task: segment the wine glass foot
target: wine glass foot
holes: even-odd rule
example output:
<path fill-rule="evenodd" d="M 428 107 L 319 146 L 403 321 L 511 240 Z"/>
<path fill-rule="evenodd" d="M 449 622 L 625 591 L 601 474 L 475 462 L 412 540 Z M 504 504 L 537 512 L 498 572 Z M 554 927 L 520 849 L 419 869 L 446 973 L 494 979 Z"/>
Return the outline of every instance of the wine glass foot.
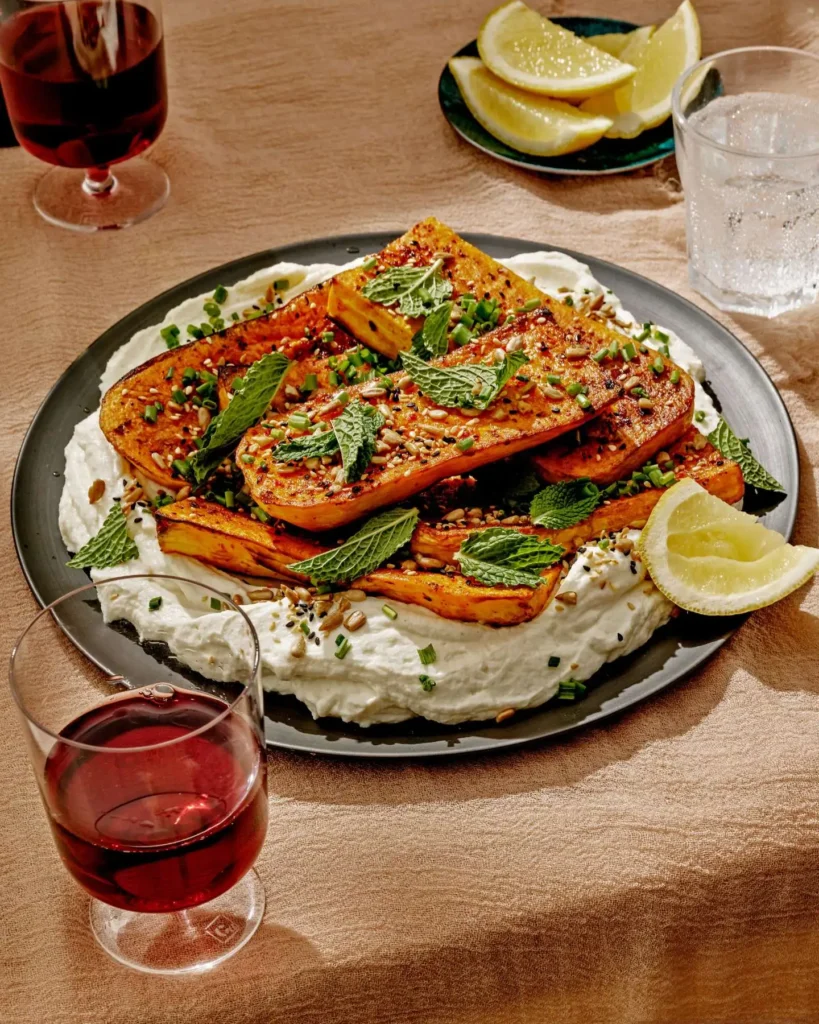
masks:
<path fill-rule="evenodd" d="M 164 206 L 170 193 L 170 184 L 167 174 L 157 165 L 145 159 L 134 159 L 116 166 L 112 171 L 114 182 L 111 188 L 95 193 L 84 186 L 86 175 L 84 170 L 60 167 L 53 168 L 37 184 L 34 195 L 34 206 L 44 219 L 55 225 L 83 232 L 118 229 L 133 225 L 151 216 Z"/>
<path fill-rule="evenodd" d="M 113 907 L 92 899 L 90 910 L 90 924 L 95 937 L 104 950 L 114 959 L 128 967 L 151 974 L 174 975 L 204 972 L 213 968 L 238 952 L 253 937 L 261 922 L 265 907 L 265 895 L 261 881 L 255 870 L 250 870 L 232 889 L 208 903 L 170 914 L 134 912 Z"/>

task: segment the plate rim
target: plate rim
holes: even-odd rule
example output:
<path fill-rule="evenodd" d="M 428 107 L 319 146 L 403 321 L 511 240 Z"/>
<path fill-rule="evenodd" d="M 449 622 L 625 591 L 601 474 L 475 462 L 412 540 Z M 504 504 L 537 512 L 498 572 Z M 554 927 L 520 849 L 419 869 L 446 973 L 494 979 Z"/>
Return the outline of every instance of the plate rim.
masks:
<path fill-rule="evenodd" d="M 242 274 L 243 265 L 285 260 L 295 251 L 316 247 L 363 251 L 369 239 L 397 237 L 402 231 L 377 230 L 315 237 L 260 251 L 214 266 L 172 286 L 144 302 L 111 325 L 75 357 L 46 394 L 28 426 L 15 463 L 10 494 L 12 535 L 18 560 L 27 583 L 39 605 L 44 606 L 43 595 L 23 550 L 19 517 L 20 483 L 28 448 L 37 441 L 37 426 L 55 395 L 76 370 L 77 363 L 114 340 L 119 333 L 130 331 L 129 322 L 144 316 L 155 317 L 155 308 L 185 292 L 188 297 L 202 290 L 201 283 L 218 273 L 225 277 Z M 735 633 L 736 625 L 723 634 L 700 645 L 690 664 L 676 671 L 671 679 L 659 680 L 645 693 L 638 682 L 629 688 L 636 692 L 617 695 L 617 708 L 601 707 L 577 721 L 567 721 L 534 735 L 502 737 L 493 736 L 481 737 L 481 742 L 465 745 L 445 743 L 440 749 L 416 749 L 416 744 L 395 738 L 397 749 L 371 742 L 366 749 L 334 749 L 329 736 L 318 734 L 323 746 L 306 741 L 267 741 L 268 746 L 303 754 L 348 759 L 405 759 L 476 756 L 506 751 L 531 744 L 549 742 L 573 732 L 619 716 L 636 705 L 691 676 Z M 780 415 L 792 461 L 793 485 L 786 496 L 791 499 L 783 533 L 789 540 L 798 514 L 801 474 L 796 433 L 786 403 L 758 358 L 727 328 L 710 313 L 660 283 L 614 263 L 567 248 L 516 237 L 479 232 L 462 232 L 462 237 L 484 249 L 497 243 L 522 253 L 542 250 L 563 252 L 584 263 L 589 261 L 630 279 L 637 287 L 651 286 L 710 322 L 711 327 L 741 347 L 745 357 L 753 364 Z M 451 733 L 452 739 L 474 737 L 474 733 Z M 83 645 L 69 638 L 85 655 L 96 661 Z M 476 732 L 493 724 L 489 721 L 474 723 Z M 129 341 L 127 334 L 112 348 L 112 353 Z M 355 741 L 367 740 L 367 730 L 360 727 L 362 734 Z M 428 743 L 442 743 L 441 736 L 429 738 Z M 81 413 L 74 422 L 74 428 L 87 413 Z M 340 728 L 349 728 L 351 723 L 341 723 Z M 650 641 L 639 650 L 648 648 Z"/>
<path fill-rule="evenodd" d="M 498 153 L 468 135 L 448 116 L 443 97 L 443 83 L 446 75 L 451 74 L 446 61 L 439 76 L 437 90 L 438 100 L 441 113 L 447 123 L 460 138 L 480 152 L 507 165 L 538 174 L 546 174 L 579 177 L 597 177 L 624 174 L 655 164 L 675 154 L 676 147 L 673 143 L 669 151 L 656 156 L 633 162 L 621 167 L 592 170 L 535 164 L 526 159 L 528 155 L 516 150 L 520 155 L 520 159 Z M 549 20 L 564 27 L 566 23 L 577 22 L 606 22 L 619 27 L 611 31 L 632 31 L 643 26 L 625 19 L 611 18 L 606 16 L 582 15 L 556 15 Z M 451 57 L 463 56 L 465 51 L 477 45 L 477 37 L 461 46 Z M 478 123 L 470 111 L 470 117 Z"/>

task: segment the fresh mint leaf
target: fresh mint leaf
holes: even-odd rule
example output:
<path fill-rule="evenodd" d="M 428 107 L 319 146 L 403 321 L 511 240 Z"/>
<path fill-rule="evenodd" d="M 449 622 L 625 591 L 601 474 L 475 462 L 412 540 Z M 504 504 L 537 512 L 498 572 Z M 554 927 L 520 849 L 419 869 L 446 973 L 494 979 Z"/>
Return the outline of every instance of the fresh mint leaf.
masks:
<path fill-rule="evenodd" d="M 426 318 L 415 348 L 416 353 L 427 359 L 445 355 L 448 350 L 449 339 L 448 333 L 451 312 L 454 304 L 450 301 L 446 301 L 432 310 Z"/>
<path fill-rule="evenodd" d="M 546 487 L 533 497 L 530 509 L 530 516 L 533 524 L 550 529 L 557 530 L 569 527 L 586 519 L 600 503 L 601 496 L 599 488 L 589 480 L 577 480 L 554 484 Z"/>
<path fill-rule="evenodd" d="M 249 366 L 242 389 L 235 393 L 229 405 L 211 421 L 203 437 L 203 447 L 193 454 L 189 460 L 195 481 L 201 483 L 213 472 L 246 432 L 260 419 L 278 390 L 291 364 L 285 356 L 277 351 L 264 356 Z"/>
<path fill-rule="evenodd" d="M 307 560 L 289 565 L 289 569 L 309 577 L 319 583 L 331 583 L 356 579 L 373 571 L 409 541 L 415 528 L 419 514 L 416 508 L 396 508 L 380 514 L 367 521 L 361 529 L 343 544 Z"/>
<path fill-rule="evenodd" d="M 542 487 L 542 482 L 535 472 L 531 470 L 526 470 L 518 478 L 505 484 L 500 493 L 499 506 L 505 508 L 519 509 L 524 508 L 528 511 L 531 500 Z"/>
<path fill-rule="evenodd" d="M 334 432 L 330 429 L 322 432 L 317 432 L 307 435 L 280 442 L 271 453 L 274 460 L 280 462 L 298 461 L 314 457 L 320 457 L 334 454 L 339 448 L 338 441 Z"/>
<path fill-rule="evenodd" d="M 562 547 L 510 528 L 492 527 L 470 534 L 454 557 L 459 563 L 462 573 L 489 585 L 537 587 L 543 583 L 540 573 L 545 568 L 560 560 L 564 552 Z"/>
<path fill-rule="evenodd" d="M 353 402 L 348 405 L 341 414 L 332 421 L 333 430 L 341 453 L 346 482 L 350 483 L 361 478 L 375 451 L 375 441 L 378 431 L 384 424 L 384 419 L 375 408 L 361 402 Z"/>
<path fill-rule="evenodd" d="M 366 283 L 362 289 L 362 295 L 370 300 L 389 307 L 397 304 L 399 312 L 410 317 L 417 317 L 423 315 L 449 297 L 452 291 L 452 285 L 442 277 L 441 270 L 444 261 L 440 259 L 425 267 L 417 267 L 405 266 L 392 268 L 378 275 Z"/>
<path fill-rule="evenodd" d="M 68 567 L 83 569 L 88 568 L 104 569 L 114 567 L 139 557 L 139 551 L 136 544 L 130 536 L 127 529 L 127 521 L 120 504 L 115 502 L 106 517 L 98 533 L 93 537 L 66 563 Z"/>
<path fill-rule="evenodd" d="M 735 462 L 740 466 L 746 484 L 761 490 L 784 492 L 784 487 L 756 460 L 746 443 L 735 435 L 724 419 L 720 418 L 719 424 L 712 433 L 708 435 L 709 442 L 727 458 Z"/>
<path fill-rule="evenodd" d="M 409 351 L 402 354 L 403 367 L 420 390 L 437 404 L 446 407 L 472 407 L 485 410 L 499 394 L 503 387 L 529 358 L 520 351 L 507 354 L 502 362 L 491 366 L 483 363 L 459 364 L 449 367 L 436 366 L 427 363 L 415 353 Z"/>

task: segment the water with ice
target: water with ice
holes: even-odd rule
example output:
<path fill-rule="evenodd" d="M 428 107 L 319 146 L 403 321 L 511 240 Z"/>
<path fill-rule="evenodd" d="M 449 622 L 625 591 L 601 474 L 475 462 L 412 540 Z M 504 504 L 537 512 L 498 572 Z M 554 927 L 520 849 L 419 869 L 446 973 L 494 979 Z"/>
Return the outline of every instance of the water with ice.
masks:
<path fill-rule="evenodd" d="M 692 284 L 721 308 L 773 316 L 815 300 L 819 286 L 819 116 L 812 101 L 792 94 L 750 93 L 719 97 L 691 115 L 679 155 L 686 192 L 689 248 Z M 697 136 L 704 136 L 718 146 L 710 145 Z"/>

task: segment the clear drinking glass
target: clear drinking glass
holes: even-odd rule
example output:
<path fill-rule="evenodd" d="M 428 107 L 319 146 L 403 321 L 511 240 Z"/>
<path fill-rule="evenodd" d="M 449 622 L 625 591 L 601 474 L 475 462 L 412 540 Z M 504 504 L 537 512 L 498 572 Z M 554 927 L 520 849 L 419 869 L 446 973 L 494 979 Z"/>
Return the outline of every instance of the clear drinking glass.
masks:
<path fill-rule="evenodd" d="M 700 61 L 681 76 L 673 92 L 673 115 L 677 157 L 685 195 L 690 280 L 694 288 L 721 309 L 772 317 L 815 301 L 819 284 L 819 58 L 806 52 L 778 47 L 752 47 L 723 52 Z"/>
<path fill-rule="evenodd" d="M 180 578 L 156 575 L 117 577 L 72 591 L 39 613 L 20 637 L 11 656 L 10 683 L 24 727 L 32 762 L 58 851 L 70 875 L 91 894 L 90 924 L 102 948 L 121 963 L 150 973 L 175 974 L 205 970 L 231 956 L 249 940 L 261 922 L 265 901 L 261 883 L 252 866 L 262 846 L 267 826 L 266 761 L 263 735 L 259 645 L 255 630 L 245 613 L 218 591 Z M 156 610 L 157 596 L 176 622 L 183 616 L 191 632 L 182 664 L 159 647 L 153 656 L 128 637 L 127 610 L 136 601 Z M 88 631 L 90 625 L 110 636 L 111 654 L 131 678 L 104 673 L 78 651 L 61 630 L 70 626 Z M 211 666 L 199 639 L 209 628 L 202 617 L 224 616 L 218 627 L 231 652 Z M 220 682 L 209 682 L 189 669 L 199 665 Z M 98 601 L 110 626 L 104 627 L 94 603 Z"/>
<path fill-rule="evenodd" d="M 0 80 L 13 130 L 23 149 L 55 167 L 37 183 L 34 198 L 35 208 L 51 223 L 83 231 L 125 227 L 147 218 L 163 206 L 170 192 L 166 172 L 151 162 L 134 159 L 157 140 L 168 114 L 161 0 L 71 0 L 67 3 L 42 0 L 0 0 Z"/>

